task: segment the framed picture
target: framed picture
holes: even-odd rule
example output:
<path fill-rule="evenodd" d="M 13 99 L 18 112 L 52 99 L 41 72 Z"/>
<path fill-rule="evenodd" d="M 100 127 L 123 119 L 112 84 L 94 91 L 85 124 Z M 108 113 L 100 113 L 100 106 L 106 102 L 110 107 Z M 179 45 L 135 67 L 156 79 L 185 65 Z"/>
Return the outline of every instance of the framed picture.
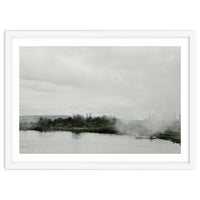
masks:
<path fill-rule="evenodd" d="M 195 100 L 194 35 L 193 31 L 5 31 L 5 169 L 12 169 L 187 169 L 194 167 Z"/>

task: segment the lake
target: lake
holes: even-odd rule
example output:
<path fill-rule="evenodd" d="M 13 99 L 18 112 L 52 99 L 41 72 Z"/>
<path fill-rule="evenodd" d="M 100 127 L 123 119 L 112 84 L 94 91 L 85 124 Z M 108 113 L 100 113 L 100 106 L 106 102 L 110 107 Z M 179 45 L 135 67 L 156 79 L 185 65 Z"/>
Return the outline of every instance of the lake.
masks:
<path fill-rule="evenodd" d="M 20 153 L 29 154 L 53 154 L 80 153 L 131 153 L 136 154 L 143 153 L 145 154 L 150 153 L 159 154 L 166 153 L 175 154 L 180 153 L 181 146 L 179 144 L 175 144 L 169 141 L 156 139 L 152 141 L 148 139 L 135 139 L 135 137 L 128 135 L 101 134 L 95 133 L 82 133 L 78 134 L 70 132 L 62 131 L 49 132 L 27 131 L 20 131 Z"/>

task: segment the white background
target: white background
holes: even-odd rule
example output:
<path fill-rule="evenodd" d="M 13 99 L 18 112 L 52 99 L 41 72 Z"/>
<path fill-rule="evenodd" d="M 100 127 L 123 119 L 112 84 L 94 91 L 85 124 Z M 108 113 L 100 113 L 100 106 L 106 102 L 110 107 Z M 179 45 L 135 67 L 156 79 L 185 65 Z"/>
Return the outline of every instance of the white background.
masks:
<path fill-rule="evenodd" d="M 114 0 L 103 0 L 99 1 L 93 0 L 75 0 L 71 1 L 65 0 L 48 1 L 44 0 L 36 0 L 32 1 L 24 0 L 4 0 L 0 2 L 0 39 L 1 85 L 0 89 L 2 94 L 1 103 L 0 128 L 1 126 L 0 146 L 0 199 L 6 200 L 17 199 L 23 200 L 28 199 L 33 200 L 70 199 L 115 199 L 140 199 L 169 200 L 178 199 L 200 199 L 200 171 L 198 155 L 200 141 L 196 142 L 197 146 L 196 151 L 197 164 L 195 170 L 157 170 L 97 171 L 66 171 L 62 170 L 58 171 L 54 170 L 4 170 L 4 134 L 3 125 L 4 117 L 3 113 L 4 109 L 3 99 L 4 61 L 4 46 L 3 30 L 66 30 L 75 29 L 79 30 L 90 29 L 109 29 L 115 30 L 119 29 L 146 30 L 195 30 L 197 34 L 197 46 L 199 46 L 198 40 L 200 29 L 199 21 L 200 15 L 198 1 L 190 0 L 170 0 L 166 1 L 158 0 L 137 0 L 139 1 L 127 0 L 120 1 Z M 196 102 L 199 100 L 200 93 L 198 93 Z M 200 130 L 197 126 L 197 135 Z M 199 109 L 197 105 L 197 116 Z M 198 87 L 200 83 L 197 79 Z"/>

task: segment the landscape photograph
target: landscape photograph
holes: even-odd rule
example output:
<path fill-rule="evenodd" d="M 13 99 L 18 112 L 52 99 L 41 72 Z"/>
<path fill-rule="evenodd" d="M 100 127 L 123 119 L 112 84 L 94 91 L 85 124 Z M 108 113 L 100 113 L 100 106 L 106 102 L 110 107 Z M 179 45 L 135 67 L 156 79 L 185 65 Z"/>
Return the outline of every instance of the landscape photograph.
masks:
<path fill-rule="evenodd" d="M 180 77 L 181 73 L 181 48 L 178 46 L 21 46 L 19 50 L 20 83 L 19 88 L 20 93 L 19 100 L 20 104 L 19 129 L 19 152 L 22 154 L 181 154 L 181 101 L 180 101 L 181 89 Z"/>

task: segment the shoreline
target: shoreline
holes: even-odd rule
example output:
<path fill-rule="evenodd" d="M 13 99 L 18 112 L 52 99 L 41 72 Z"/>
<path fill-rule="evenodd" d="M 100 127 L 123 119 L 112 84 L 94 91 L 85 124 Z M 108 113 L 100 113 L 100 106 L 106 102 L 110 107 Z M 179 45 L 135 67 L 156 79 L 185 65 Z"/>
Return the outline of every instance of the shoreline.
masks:
<path fill-rule="evenodd" d="M 34 131 L 45 132 L 64 131 L 68 131 L 77 134 L 85 133 L 102 134 L 120 135 L 125 135 L 127 134 L 120 133 L 115 130 L 111 129 L 110 130 L 110 132 L 108 132 L 109 129 L 101 128 L 68 128 L 63 130 L 59 129 L 49 129 L 43 130 L 33 129 L 29 129 L 23 130 L 25 129 L 20 129 L 20 131 Z M 174 143 L 180 144 L 181 146 L 181 142 L 180 133 L 174 132 L 170 131 L 172 132 L 158 133 L 154 134 L 150 136 L 139 136 L 134 138 L 139 139 L 147 139 L 151 140 L 158 139 L 170 141 Z"/>

